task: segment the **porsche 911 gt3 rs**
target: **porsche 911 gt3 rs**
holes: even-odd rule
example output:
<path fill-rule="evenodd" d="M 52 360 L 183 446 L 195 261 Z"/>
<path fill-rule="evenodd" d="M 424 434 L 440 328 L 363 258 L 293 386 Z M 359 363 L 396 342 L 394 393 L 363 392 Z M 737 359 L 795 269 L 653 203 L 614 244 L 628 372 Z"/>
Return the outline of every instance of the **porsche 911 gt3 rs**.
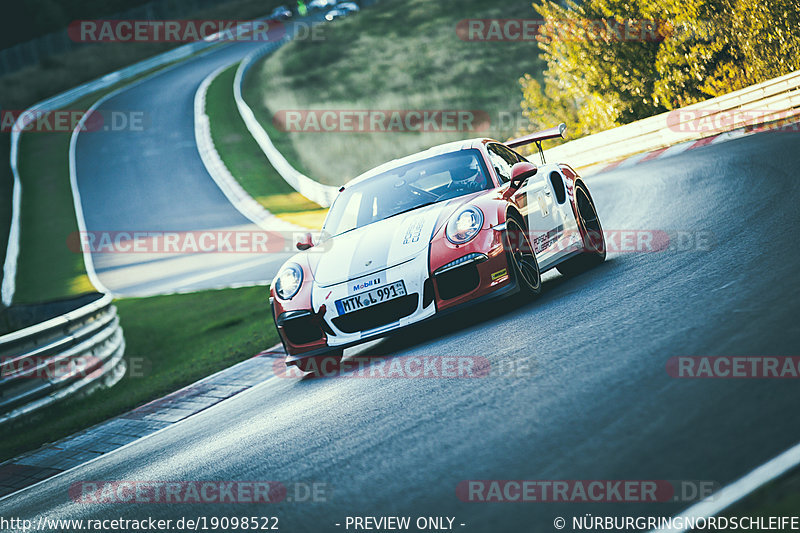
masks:
<path fill-rule="evenodd" d="M 284 264 L 272 282 L 270 298 L 274 321 L 287 354 L 286 363 L 305 371 L 315 368 L 315 361 L 324 356 L 341 357 L 343 349 L 387 334 L 451 310 L 520 292 L 533 298 L 541 291 L 541 273 L 553 268 L 570 277 L 604 261 L 606 252 L 602 229 L 592 197 L 578 174 L 567 164 L 545 164 L 541 141 L 564 136 L 565 124 L 556 127 L 504 143 L 485 138 L 448 143 L 382 165 L 359 176 L 342 187 L 315 242 L 310 234 L 296 244 L 300 252 Z M 513 149 L 533 142 L 537 145 L 542 164 L 536 166 Z"/>

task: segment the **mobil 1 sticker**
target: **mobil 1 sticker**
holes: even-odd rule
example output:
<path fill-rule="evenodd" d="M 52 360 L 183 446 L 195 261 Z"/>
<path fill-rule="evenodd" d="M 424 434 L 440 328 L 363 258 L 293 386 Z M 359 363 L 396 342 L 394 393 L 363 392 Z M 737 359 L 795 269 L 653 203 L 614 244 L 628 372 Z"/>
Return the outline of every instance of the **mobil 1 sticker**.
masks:
<path fill-rule="evenodd" d="M 352 295 L 363 291 L 373 289 L 386 283 L 386 272 L 381 272 L 368 276 L 367 276 L 354 280 L 348 282 L 348 294 Z"/>

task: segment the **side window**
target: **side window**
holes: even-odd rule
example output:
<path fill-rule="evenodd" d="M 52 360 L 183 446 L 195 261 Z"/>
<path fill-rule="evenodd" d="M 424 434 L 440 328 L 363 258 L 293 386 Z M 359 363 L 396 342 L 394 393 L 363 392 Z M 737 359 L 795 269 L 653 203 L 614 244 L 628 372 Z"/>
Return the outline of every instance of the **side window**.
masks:
<path fill-rule="evenodd" d="M 499 155 L 504 158 L 507 163 L 512 166 L 517 162 L 521 161 L 517 154 L 507 147 L 503 145 L 497 145 L 497 150 Z"/>
<path fill-rule="evenodd" d="M 528 159 L 515 151 L 510 149 L 508 149 L 516 158 L 518 162 L 530 162 Z"/>
<path fill-rule="evenodd" d="M 490 162 L 496 171 L 502 183 L 510 182 L 511 176 L 511 166 L 516 162 L 516 158 L 514 158 L 513 162 L 509 162 L 508 154 L 504 154 L 501 150 L 505 147 L 497 144 L 488 144 L 487 149 Z"/>

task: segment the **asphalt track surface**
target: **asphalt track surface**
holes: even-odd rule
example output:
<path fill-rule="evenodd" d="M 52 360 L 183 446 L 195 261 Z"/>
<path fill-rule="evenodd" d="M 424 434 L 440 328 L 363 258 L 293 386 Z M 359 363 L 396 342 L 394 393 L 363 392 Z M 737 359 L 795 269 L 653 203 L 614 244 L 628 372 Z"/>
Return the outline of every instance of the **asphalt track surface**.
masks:
<path fill-rule="evenodd" d="M 79 134 L 76 145 L 76 171 L 87 231 L 95 233 L 98 243 L 103 232 L 182 232 L 212 230 L 250 232 L 259 228 L 234 208 L 205 169 L 196 147 L 193 109 L 195 93 L 203 79 L 218 67 L 235 63 L 264 42 L 238 42 L 189 60 L 119 92 L 97 107 L 102 116 L 111 117 L 113 113 L 137 113 L 143 117 L 141 128 L 126 128 L 119 131 L 91 131 Z M 133 253 L 94 253 L 92 258 L 100 281 L 117 296 L 144 295 L 182 290 L 193 290 L 226 285 L 269 281 L 288 254 L 210 253 L 203 254 Z"/>
<path fill-rule="evenodd" d="M 363 348 L 361 354 L 434 356 L 471 354 L 488 358 L 493 370 L 489 377 L 470 379 L 271 378 L 257 387 L 156 434 L 0 502 L 0 515 L 30 518 L 121 518 L 277 515 L 281 531 L 342 531 L 346 515 L 455 516 L 455 530 L 552 532 L 555 516 L 570 517 L 584 514 L 669 516 L 689 506 L 689 502 L 605 504 L 601 503 L 473 503 L 458 500 L 455 488 L 463 480 L 485 479 L 574 480 L 706 480 L 725 485 L 800 441 L 796 410 L 800 393 L 795 380 L 676 380 L 665 372 L 668 358 L 681 355 L 796 355 L 800 339 L 800 301 L 796 279 L 800 258 L 793 233 L 800 221 L 797 170 L 800 166 L 799 134 L 768 132 L 601 174 L 588 180 L 606 230 L 639 229 L 713 233 L 716 245 L 710 250 L 670 250 L 657 253 L 615 253 L 596 269 L 571 280 L 548 274 L 540 299 L 530 302 L 505 302 L 460 313 Z M 71 483 L 90 480 L 277 480 L 292 488 L 295 481 L 328 483 L 328 502 L 305 503 L 178 505 L 135 503 L 97 505 L 76 503 L 67 496 Z M 533 370 L 513 378 L 500 367 L 523 364 Z"/>

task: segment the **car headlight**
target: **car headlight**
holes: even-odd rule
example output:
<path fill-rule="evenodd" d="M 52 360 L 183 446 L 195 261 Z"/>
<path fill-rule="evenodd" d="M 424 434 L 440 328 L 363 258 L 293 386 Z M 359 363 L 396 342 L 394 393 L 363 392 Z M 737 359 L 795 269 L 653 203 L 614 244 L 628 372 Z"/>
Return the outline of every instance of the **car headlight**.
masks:
<path fill-rule="evenodd" d="M 294 263 L 289 263 L 281 270 L 275 280 L 275 291 L 277 296 L 284 300 L 291 299 L 300 289 L 303 279 L 303 271 L 301 267 Z"/>
<path fill-rule="evenodd" d="M 463 244 L 475 237 L 483 225 L 483 213 L 477 207 L 469 206 L 460 211 L 448 221 L 445 233 L 449 241 L 455 244 Z"/>

